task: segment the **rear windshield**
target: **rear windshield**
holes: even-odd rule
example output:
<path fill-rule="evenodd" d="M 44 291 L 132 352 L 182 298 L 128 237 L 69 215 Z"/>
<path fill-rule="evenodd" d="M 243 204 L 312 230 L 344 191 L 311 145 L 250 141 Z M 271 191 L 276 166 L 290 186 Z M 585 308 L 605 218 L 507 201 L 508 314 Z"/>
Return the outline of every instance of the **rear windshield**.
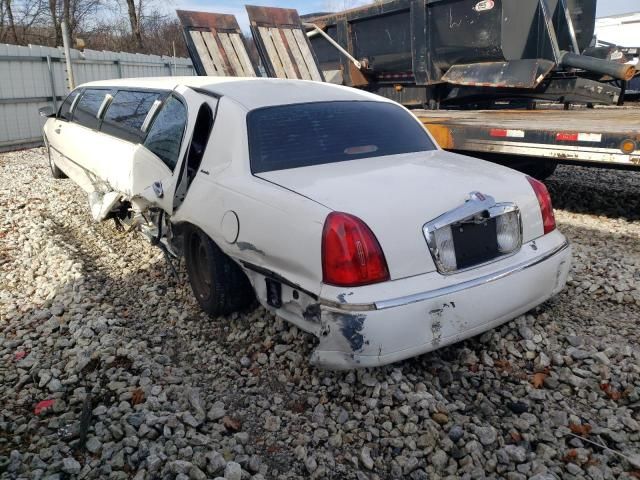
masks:
<path fill-rule="evenodd" d="M 248 128 L 251 168 L 253 173 L 257 173 L 375 157 L 432 150 L 436 148 L 423 127 L 404 109 L 392 103 L 361 101 L 323 102 L 270 107 L 255 110 L 248 113 Z"/>

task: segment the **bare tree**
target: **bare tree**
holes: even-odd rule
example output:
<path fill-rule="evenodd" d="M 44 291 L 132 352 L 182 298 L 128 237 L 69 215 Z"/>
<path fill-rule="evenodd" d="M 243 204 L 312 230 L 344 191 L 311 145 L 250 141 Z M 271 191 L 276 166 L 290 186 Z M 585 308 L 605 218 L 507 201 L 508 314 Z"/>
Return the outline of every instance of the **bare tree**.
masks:
<path fill-rule="evenodd" d="M 4 0 L 0 0 L 0 41 L 1 43 L 4 39 L 5 29 L 5 17 L 6 15 L 5 4 Z"/>
<path fill-rule="evenodd" d="M 48 0 L 49 8 L 53 26 L 55 34 L 55 46 L 62 45 L 62 40 L 61 21 L 59 9 L 59 0 Z"/>
<path fill-rule="evenodd" d="M 138 5 L 136 9 L 135 0 L 126 0 L 127 7 L 131 30 L 135 43 L 136 49 L 142 50 L 144 47 L 142 38 L 142 34 L 140 26 L 140 20 L 143 5 L 142 0 L 138 0 Z"/>
<path fill-rule="evenodd" d="M 18 45 L 18 37 L 15 24 L 12 6 L 11 3 L 12 0 L 4 0 L 4 2 L 8 23 L 8 29 L 12 36 L 13 42 Z"/>
<path fill-rule="evenodd" d="M 48 4 L 48 15 L 51 23 L 47 22 L 46 27 L 53 26 L 54 36 L 54 45 L 58 46 L 62 45 L 62 38 L 61 23 L 64 21 L 67 25 L 68 30 L 71 37 L 75 37 L 77 33 L 85 28 L 89 24 L 96 24 L 99 17 L 103 10 L 111 4 L 111 0 L 47 0 Z"/>
<path fill-rule="evenodd" d="M 4 0 L 6 15 L 8 22 L 10 31 L 13 30 L 14 35 L 6 35 L 8 41 L 12 41 L 17 44 L 27 44 L 31 43 L 49 45 L 55 36 L 56 25 L 59 23 L 59 9 L 53 11 L 54 15 L 52 16 L 52 0 Z"/>
<path fill-rule="evenodd" d="M 156 0 L 0 0 L 0 42 L 61 46 L 61 23 L 65 21 L 73 38 L 83 38 L 86 48 L 146 53 L 161 55 L 173 55 L 173 44 L 177 55 L 183 56 L 187 54 L 180 24 L 175 16 L 167 12 L 167 3 Z"/>
<path fill-rule="evenodd" d="M 68 20 L 71 34 L 73 35 L 80 29 L 88 27 L 88 24 L 94 24 L 100 16 L 110 5 L 110 0 L 62 0 L 69 3 L 69 9 Z"/>

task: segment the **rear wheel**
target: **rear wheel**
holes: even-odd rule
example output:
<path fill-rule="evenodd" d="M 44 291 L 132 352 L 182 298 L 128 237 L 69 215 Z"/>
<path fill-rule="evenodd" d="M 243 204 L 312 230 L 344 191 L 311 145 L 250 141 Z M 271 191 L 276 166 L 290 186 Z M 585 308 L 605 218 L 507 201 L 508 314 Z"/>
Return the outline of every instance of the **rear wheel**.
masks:
<path fill-rule="evenodd" d="M 186 267 L 193 292 L 199 304 L 204 311 L 212 316 L 219 316 L 228 314 L 245 308 L 251 304 L 254 298 L 253 290 L 244 272 L 226 255 L 219 248 L 204 232 L 196 227 L 189 226 L 184 233 L 184 252 Z"/>
<path fill-rule="evenodd" d="M 47 151 L 47 155 L 51 172 L 53 178 L 58 179 L 63 179 L 67 178 L 67 175 L 55 165 L 51 155 L 50 147 L 45 140 L 45 146 Z"/>

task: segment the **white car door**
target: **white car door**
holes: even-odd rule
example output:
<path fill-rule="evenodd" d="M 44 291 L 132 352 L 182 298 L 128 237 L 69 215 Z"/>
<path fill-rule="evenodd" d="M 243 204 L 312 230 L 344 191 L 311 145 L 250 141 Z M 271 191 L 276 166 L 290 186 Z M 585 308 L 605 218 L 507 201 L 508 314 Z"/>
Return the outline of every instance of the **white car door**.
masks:
<path fill-rule="evenodd" d="M 99 176 L 107 182 L 111 191 L 119 192 L 128 197 L 133 197 L 135 178 L 132 174 L 136 160 L 138 145 L 144 141 L 145 135 L 144 129 L 148 124 L 147 118 L 151 118 L 168 95 L 167 91 L 139 89 L 119 88 L 112 92 L 112 98 L 102 117 L 100 127 L 100 134 L 97 138 L 95 148 L 101 149 L 101 162 L 97 165 Z"/>
<path fill-rule="evenodd" d="M 98 130 L 100 122 L 100 114 L 110 90 L 103 88 L 86 88 L 74 102 L 74 107 L 71 113 L 71 120 L 57 118 L 54 127 L 54 139 L 50 143 L 61 155 L 59 166 L 88 193 L 110 191 L 101 169 L 107 162 L 113 151 L 106 142 L 104 137 Z"/>
<path fill-rule="evenodd" d="M 46 133 L 47 140 L 52 161 L 85 191 L 91 191 L 91 181 L 87 176 L 85 170 L 71 160 L 74 155 L 76 148 L 74 144 L 77 140 L 73 134 L 75 130 L 72 123 L 73 110 L 83 90 L 77 89 L 69 94 L 61 106 L 55 118 L 48 122 Z"/>
<path fill-rule="evenodd" d="M 134 196 L 138 195 L 170 214 L 179 207 L 187 193 L 190 184 L 197 173 L 207 146 L 217 107 L 217 98 L 201 94 L 186 87 L 178 87 L 166 100 L 149 127 L 144 143 L 138 146 L 135 156 L 132 174 Z"/>

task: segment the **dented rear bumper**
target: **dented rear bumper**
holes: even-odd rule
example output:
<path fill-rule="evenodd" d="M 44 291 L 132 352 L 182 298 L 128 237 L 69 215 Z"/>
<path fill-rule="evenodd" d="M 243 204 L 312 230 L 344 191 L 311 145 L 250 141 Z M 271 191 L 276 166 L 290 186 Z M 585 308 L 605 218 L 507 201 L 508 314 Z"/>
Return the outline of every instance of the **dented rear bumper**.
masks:
<path fill-rule="evenodd" d="M 517 255 L 474 272 L 446 277 L 435 272 L 392 282 L 384 290 L 386 300 L 365 304 L 336 303 L 328 301 L 321 305 L 319 343 L 311 358 L 311 363 L 325 368 L 342 369 L 381 366 L 425 353 L 479 334 L 504 323 L 528 311 L 561 291 L 565 285 L 571 263 L 571 248 L 564 236 L 557 231 L 524 246 Z M 351 291 L 347 295 L 362 299 L 362 291 L 355 295 Z M 336 295 L 341 301 L 347 298 L 344 293 Z M 403 296 L 391 294 L 403 290 Z M 416 290 L 420 284 L 423 290 Z"/>

